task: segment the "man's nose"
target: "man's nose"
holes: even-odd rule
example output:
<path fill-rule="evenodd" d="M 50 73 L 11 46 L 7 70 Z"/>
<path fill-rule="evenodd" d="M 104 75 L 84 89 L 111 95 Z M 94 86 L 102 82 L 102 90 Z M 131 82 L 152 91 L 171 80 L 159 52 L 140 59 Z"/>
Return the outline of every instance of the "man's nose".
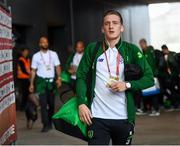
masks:
<path fill-rule="evenodd" d="M 113 24 L 111 23 L 109 23 L 109 28 L 112 29 L 113 28 Z"/>

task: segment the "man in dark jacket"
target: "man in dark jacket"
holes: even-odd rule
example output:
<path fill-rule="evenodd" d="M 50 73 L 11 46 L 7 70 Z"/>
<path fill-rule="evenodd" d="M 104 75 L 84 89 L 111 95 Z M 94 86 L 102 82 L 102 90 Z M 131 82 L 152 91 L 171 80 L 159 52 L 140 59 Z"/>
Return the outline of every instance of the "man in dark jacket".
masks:
<path fill-rule="evenodd" d="M 155 54 L 153 46 L 149 46 L 147 45 L 147 41 L 145 39 L 141 39 L 139 42 L 140 45 L 144 55 L 153 72 L 154 77 L 156 77 L 156 79 L 158 75 L 158 71 Z M 158 116 L 160 115 L 159 108 L 159 100 L 158 102 L 159 96 L 159 92 L 158 94 L 154 94 L 146 97 L 143 97 L 144 107 L 145 112 L 147 110 L 146 106 L 151 103 L 152 103 L 152 107 L 151 111 L 152 110 L 151 114 L 148 115 L 153 116 Z"/>
<path fill-rule="evenodd" d="M 177 90 L 178 92 L 177 86 L 178 88 L 178 80 L 179 70 L 178 65 L 175 59 L 176 53 L 174 52 L 169 51 L 168 47 L 165 45 L 164 45 L 160 48 L 162 48 L 163 55 L 160 60 L 159 65 L 160 76 L 160 80 L 164 95 L 166 95 L 170 101 L 172 105 L 172 106 L 169 110 L 171 111 L 177 108 L 178 108 L 179 104 L 179 99 L 178 101 L 179 96 Z"/>

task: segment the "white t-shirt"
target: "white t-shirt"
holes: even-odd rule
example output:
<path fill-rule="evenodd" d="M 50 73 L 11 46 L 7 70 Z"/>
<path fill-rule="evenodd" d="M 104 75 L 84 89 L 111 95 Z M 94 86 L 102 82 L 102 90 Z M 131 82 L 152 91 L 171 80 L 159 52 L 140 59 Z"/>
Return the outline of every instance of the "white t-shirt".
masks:
<path fill-rule="evenodd" d="M 93 101 L 91 107 L 92 116 L 97 118 L 108 119 L 127 119 L 127 106 L 125 92 L 115 92 L 110 89 L 106 86 L 108 81 L 109 81 L 109 75 L 106 60 L 104 52 L 102 55 L 98 57 L 97 61 L 96 70 L 96 77 L 95 92 L 95 96 L 93 99 Z M 111 74 L 112 76 L 116 77 L 116 72 L 117 62 L 116 64 L 118 52 L 117 48 L 108 48 L 108 50 L 106 52 L 110 68 Z M 124 81 L 124 61 L 122 57 L 120 57 L 119 71 L 119 75 L 120 81 Z"/>
<path fill-rule="evenodd" d="M 78 53 L 76 52 L 73 58 L 73 60 L 71 64 L 72 65 L 76 67 L 77 70 L 78 67 L 80 62 L 83 55 L 83 53 Z M 72 80 L 73 79 L 76 79 L 76 75 L 71 75 Z"/>
<path fill-rule="evenodd" d="M 40 51 L 33 55 L 32 61 L 31 68 L 36 69 L 37 69 L 37 74 L 39 77 L 46 78 L 54 78 L 55 76 L 55 66 L 56 66 L 60 65 L 60 61 L 56 52 L 49 50 L 45 53 L 41 51 Z"/>

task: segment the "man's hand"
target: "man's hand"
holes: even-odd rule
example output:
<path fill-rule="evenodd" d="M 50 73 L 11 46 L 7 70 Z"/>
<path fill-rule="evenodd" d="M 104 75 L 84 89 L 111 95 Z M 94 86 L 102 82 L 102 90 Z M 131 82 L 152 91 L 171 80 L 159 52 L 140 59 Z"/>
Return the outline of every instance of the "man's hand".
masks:
<path fill-rule="evenodd" d="M 127 90 L 126 83 L 124 82 L 113 82 L 110 87 L 111 87 L 112 90 L 116 92 L 125 92 L 123 91 Z"/>
<path fill-rule="evenodd" d="M 29 88 L 29 92 L 32 93 L 34 92 L 34 81 L 36 73 L 36 69 L 32 69 L 31 71 L 30 84 Z"/>
<path fill-rule="evenodd" d="M 71 66 L 68 70 L 69 73 L 73 75 L 77 72 L 76 71 L 74 67 L 75 66 Z"/>
<path fill-rule="evenodd" d="M 80 106 L 79 104 L 79 114 L 80 120 L 88 125 L 91 125 L 92 123 L 91 119 L 92 117 L 91 113 L 89 109 L 85 104 L 81 104 Z"/>
<path fill-rule="evenodd" d="M 57 88 L 60 88 L 62 84 L 61 80 L 60 76 L 61 78 L 61 69 L 60 65 L 57 65 L 56 68 L 56 73 L 57 77 L 56 84 Z"/>
<path fill-rule="evenodd" d="M 32 93 L 34 92 L 34 85 L 32 84 L 30 84 L 29 88 L 29 92 Z"/>
<path fill-rule="evenodd" d="M 61 79 L 57 79 L 56 82 L 57 89 L 58 88 L 60 88 L 62 84 Z"/>

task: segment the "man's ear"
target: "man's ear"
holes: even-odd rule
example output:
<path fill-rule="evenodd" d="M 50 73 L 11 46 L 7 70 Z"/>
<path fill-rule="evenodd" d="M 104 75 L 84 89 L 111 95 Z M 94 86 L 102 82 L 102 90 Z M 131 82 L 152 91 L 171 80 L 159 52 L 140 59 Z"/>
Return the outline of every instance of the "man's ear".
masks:
<path fill-rule="evenodd" d="M 101 31 L 104 35 L 104 29 L 102 25 L 101 30 Z"/>
<path fill-rule="evenodd" d="M 120 29 L 121 32 L 124 32 L 124 26 L 122 25 Z"/>

